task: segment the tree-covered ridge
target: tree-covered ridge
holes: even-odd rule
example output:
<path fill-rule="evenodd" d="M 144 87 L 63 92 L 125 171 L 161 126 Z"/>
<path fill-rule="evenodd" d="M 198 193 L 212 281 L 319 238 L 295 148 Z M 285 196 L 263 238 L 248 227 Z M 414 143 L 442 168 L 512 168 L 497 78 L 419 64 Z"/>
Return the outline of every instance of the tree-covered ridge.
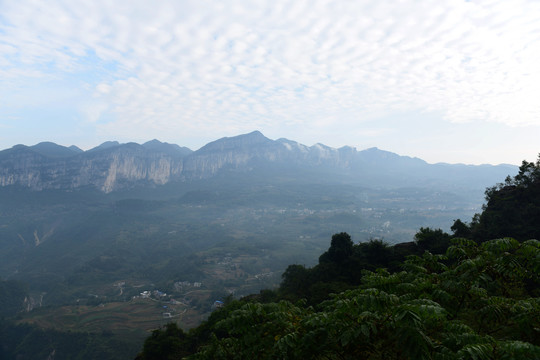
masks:
<path fill-rule="evenodd" d="M 391 246 L 382 240 L 378 239 L 373 239 L 367 242 L 354 244 L 348 233 L 341 233 L 333 235 L 329 249 L 319 257 L 319 263 L 311 268 L 296 264 L 288 266 L 282 276 L 282 282 L 277 293 L 278 298 L 294 302 L 303 299 L 307 300 L 308 305 L 315 305 L 329 298 L 330 293 L 338 293 L 355 287 L 361 284 L 364 271 L 384 268 L 392 272 L 399 271 L 408 255 L 421 255 L 425 250 L 437 254 L 442 254 L 450 244 L 451 236 L 439 229 L 420 228 L 414 242 L 402 243 Z"/>
<path fill-rule="evenodd" d="M 309 307 L 284 301 L 277 303 L 247 303 L 214 326 L 222 332 L 190 359 L 245 359 L 249 358 L 270 359 L 282 358 L 297 359 L 538 359 L 540 355 L 540 300 L 539 296 L 540 242 L 531 240 L 520 243 L 511 238 L 487 241 L 481 245 L 466 239 L 454 239 L 445 255 L 434 255 L 428 252 L 421 256 L 411 256 L 403 263 L 403 271 L 392 274 L 385 270 L 365 271 L 359 287 L 339 294 L 317 307 Z"/>
<path fill-rule="evenodd" d="M 528 239 L 540 239 L 540 154 L 536 163 L 523 161 L 518 173 L 513 177 L 508 176 L 505 181 L 487 189 L 485 193 L 486 202 L 481 213 L 476 215 L 469 224 L 457 220 L 452 229 L 457 235 L 480 241 L 488 239 L 510 236 L 520 241 Z"/>
<path fill-rule="evenodd" d="M 156 330 L 146 342 L 139 359 L 246 359 L 250 358 L 269 359 L 479 359 L 538 359 L 540 355 L 540 241 L 530 240 L 521 243 L 511 238 L 496 239 L 479 244 L 465 238 L 453 238 L 444 255 L 435 255 L 426 250 L 422 255 L 409 255 L 401 265 L 401 271 L 391 272 L 385 269 L 363 270 L 358 285 L 336 294 L 319 304 L 309 305 L 306 299 L 294 302 L 283 300 L 289 294 L 282 288 L 279 292 L 264 291 L 258 296 L 232 301 L 224 308 L 214 312 L 206 322 L 186 334 L 171 324 L 162 330 Z M 328 253 L 332 253 L 332 246 L 348 244 L 346 233 L 335 235 Z M 299 286 L 302 279 L 294 272 L 283 277 Z M 326 256 L 321 256 L 324 265 Z M 292 265 L 289 269 L 300 269 Z"/>
<path fill-rule="evenodd" d="M 105 331 L 101 333 L 92 333 L 69 331 L 59 331 L 52 329 L 44 329 L 28 324 L 16 324 L 11 321 L 0 319 L 0 360 L 34 360 L 38 359 L 71 360 L 90 360 L 123 359 L 128 358 L 133 352 L 131 346 L 125 342 L 118 340 Z"/>

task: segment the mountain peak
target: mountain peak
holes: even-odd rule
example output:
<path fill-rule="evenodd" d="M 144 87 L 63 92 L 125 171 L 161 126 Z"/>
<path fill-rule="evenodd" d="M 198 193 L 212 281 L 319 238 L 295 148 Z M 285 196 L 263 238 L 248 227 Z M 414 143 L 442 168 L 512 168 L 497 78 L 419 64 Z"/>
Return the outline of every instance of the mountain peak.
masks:
<path fill-rule="evenodd" d="M 156 139 L 147 142 L 141 145 L 145 148 L 149 150 L 165 153 L 171 156 L 185 156 L 191 154 L 192 150 L 186 147 L 180 147 L 179 145 L 166 143 L 167 142 L 162 142 Z"/>
<path fill-rule="evenodd" d="M 67 147 L 76 153 L 83 153 L 84 151 L 75 145 L 70 145 L 72 146 Z"/>
<path fill-rule="evenodd" d="M 77 154 L 78 152 L 73 149 L 59 145 L 55 143 L 51 142 L 41 142 L 37 144 L 29 147 L 34 151 L 44 156 L 55 158 L 67 157 L 72 156 Z"/>
<path fill-rule="evenodd" d="M 251 132 L 246 134 L 238 135 L 240 136 L 244 135 L 245 136 L 257 136 L 264 137 L 264 136 L 259 130 L 255 130 Z"/>
<path fill-rule="evenodd" d="M 252 132 L 232 137 L 227 138 L 223 138 L 223 139 L 227 139 L 252 143 L 267 142 L 272 141 L 263 135 L 260 131 L 257 130 Z"/>
<path fill-rule="evenodd" d="M 208 152 L 221 151 L 241 148 L 242 149 L 248 148 L 255 145 L 264 145 L 273 143 L 273 141 L 264 136 L 260 131 L 254 131 L 252 132 L 232 137 L 225 137 L 217 140 L 213 142 L 209 143 L 197 151 L 200 152 Z"/>
<path fill-rule="evenodd" d="M 142 144 L 144 146 L 154 146 L 163 144 L 167 144 L 155 139 L 152 140 L 148 141 Z"/>
<path fill-rule="evenodd" d="M 89 150 L 89 151 L 93 151 L 102 150 L 118 146 L 121 144 L 117 141 L 107 141 L 95 147 Z"/>

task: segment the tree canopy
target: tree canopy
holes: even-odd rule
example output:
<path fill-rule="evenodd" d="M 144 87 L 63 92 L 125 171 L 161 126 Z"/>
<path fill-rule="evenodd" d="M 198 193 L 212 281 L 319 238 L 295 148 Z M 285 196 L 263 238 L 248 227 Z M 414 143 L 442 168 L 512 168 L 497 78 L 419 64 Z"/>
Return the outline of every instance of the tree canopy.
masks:
<path fill-rule="evenodd" d="M 458 219 L 452 228 L 455 236 L 465 237 L 480 241 L 503 237 L 512 237 L 520 241 L 528 239 L 540 239 L 540 226 L 538 226 L 540 217 L 540 154 L 536 163 L 523 161 L 518 173 L 513 177 L 508 176 L 505 181 L 487 189 L 485 193 L 486 202 L 481 213 L 476 215 L 469 225 Z"/>
<path fill-rule="evenodd" d="M 336 295 L 316 308 L 307 306 L 302 302 L 295 304 L 285 301 L 267 304 L 247 303 L 216 324 L 216 328 L 223 331 L 221 338 L 216 336 L 189 359 L 244 359 L 248 358 L 271 359 L 450 359 L 540 359 L 540 301 L 537 287 L 527 287 L 529 281 L 539 285 L 540 255 L 540 241 L 531 240 L 520 243 L 512 238 L 489 240 L 481 245 L 467 239 L 454 239 L 445 255 L 436 255 L 426 252 L 421 256 L 411 256 L 404 262 L 402 271 L 392 274 L 384 270 L 365 272 L 360 286 Z"/>

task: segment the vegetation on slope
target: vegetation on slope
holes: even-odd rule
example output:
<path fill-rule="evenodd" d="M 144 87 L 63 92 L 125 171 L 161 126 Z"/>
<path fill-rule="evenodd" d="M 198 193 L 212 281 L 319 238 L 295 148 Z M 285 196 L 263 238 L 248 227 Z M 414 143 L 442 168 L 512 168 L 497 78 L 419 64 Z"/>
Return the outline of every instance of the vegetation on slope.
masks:
<path fill-rule="evenodd" d="M 0 277 L 0 317 L 6 317 L 10 316 L 15 313 L 19 312 L 23 307 L 28 295 L 26 287 L 20 282 L 15 281 L 11 280 L 2 280 Z"/>
<path fill-rule="evenodd" d="M 540 242 L 532 240 L 521 243 L 507 238 L 488 241 L 481 245 L 465 239 L 454 239 L 445 256 L 427 253 L 422 256 L 411 256 L 404 262 L 402 271 L 392 274 L 385 270 L 365 271 L 359 287 L 341 293 L 315 307 L 284 301 L 276 303 L 247 303 L 214 326 L 225 334 L 219 337 L 214 335 L 191 359 L 244 359 L 248 358 L 271 359 L 279 358 L 300 359 L 454 359 L 478 358 L 501 359 L 537 359 L 540 355 L 540 335 L 538 331 L 540 324 L 540 301 L 538 292 L 540 263 Z"/>
<path fill-rule="evenodd" d="M 235 301 L 213 314 L 207 322 L 187 333 L 173 335 L 174 324 L 156 331 L 147 341 L 138 359 L 175 359 L 187 356 L 191 359 L 244 359 L 249 358 L 272 359 L 278 358 L 299 359 L 534 359 L 540 358 L 540 241 L 527 239 L 538 234 L 537 213 L 539 204 L 540 158 L 536 164 L 524 162 L 518 175 L 486 191 L 487 203 L 482 214 L 475 216 L 470 225 L 457 220 L 452 228 L 454 238 L 442 231 L 423 228 L 416 236 L 415 243 L 391 247 L 377 240 L 355 246 L 347 233 L 333 235 L 330 248 L 319 259 L 319 264 L 311 269 L 298 265 L 289 266 L 283 276 L 283 282 L 278 292 L 266 291 L 257 296 Z M 179 339 L 172 348 L 159 352 L 160 339 Z M 512 226 L 496 221 L 512 212 Z M 507 237 L 514 230 L 519 240 Z M 480 238 L 487 233 L 496 239 Z"/>
<path fill-rule="evenodd" d="M 507 177 L 505 181 L 487 189 L 485 193 L 486 203 L 481 214 L 475 215 L 470 224 L 465 223 L 458 219 L 453 225 L 453 229 L 459 236 L 481 241 L 494 238 L 510 236 L 520 241 L 532 238 L 540 240 L 540 154 L 536 163 L 523 161 L 516 176 L 512 177 Z"/>
<path fill-rule="evenodd" d="M 17 324 L 4 320 L 0 320 L 0 359 L 34 360 L 39 359 L 53 359 L 57 360 L 70 359 L 90 360 L 119 359 L 125 359 L 134 356 L 131 346 L 125 342 L 116 339 L 106 332 L 94 333 L 67 331 L 59 331 L 51 329 L 43 329 L 27 324 Z"/>

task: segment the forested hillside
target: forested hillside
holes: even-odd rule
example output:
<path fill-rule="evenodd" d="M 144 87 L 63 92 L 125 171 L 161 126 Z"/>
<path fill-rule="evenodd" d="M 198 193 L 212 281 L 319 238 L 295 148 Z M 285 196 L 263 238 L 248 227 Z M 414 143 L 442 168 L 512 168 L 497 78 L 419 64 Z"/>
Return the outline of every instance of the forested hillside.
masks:
<path fill-rule="evenodd" d="M 540 156 L 536 163 L 523 161 L 516 176 L 506 178 L 504 182 L 489 188 L 485 191 L 486 201 L 482 213 L 475 216 L 469 225 L 458 220 L 454 225 L 454 229 L 458 231 L 458 235 L 480 241 L 491 238 L 511 236 L 521 241 L 529 238 L 540 239 Z"/>
<path fill-rule="evenodd" d="M 88 360 L 119 359 L 124 358 L 132 352 L 129 344 L 112 337 L 110 333 L 105 332 L 99 333 L 92 333 L 69 331 L 59 331 L 51 329 L 42 329 L 38 327 L 25 324 L 17 325 L 10 321 L 0 320 L 0 337 L 1 341 L 0 354 L 0 359 L 34 360 L 39 359 L 75 359 Z"/>
<path fill-rule="evenodd" d="M 146 341 L 138 359 L 178 359 L 184 357 L 194 359 L 434 359 L 540 359 L 540 242 L 534 238 L 538 235 L 537 214 L 539 203 L 540 159 L 535 163 L 524 162 L 518 175 L 486 191 L 486 204 L 481 214 L 476 215 L 469 224 L 457 219 L 452 228 L 453 235 L 427 228 L 420 229 L 413 243 L 391 246 L 376 240 L 363 244 L 355 244 L 347 233 L 333 235 L 329 249 L 320 256 L 318 265 L 312 268 L 296 265 L 289 266 L 283 275 L 283 281 L 278 291 L 263 291 L 258 295 L 230 301 L 225 307 L 216 311 L 201 326 L 185 333 L 172 324 L 154 332 Z M 512 225 L 501 220 L 512 211 Z"/>

